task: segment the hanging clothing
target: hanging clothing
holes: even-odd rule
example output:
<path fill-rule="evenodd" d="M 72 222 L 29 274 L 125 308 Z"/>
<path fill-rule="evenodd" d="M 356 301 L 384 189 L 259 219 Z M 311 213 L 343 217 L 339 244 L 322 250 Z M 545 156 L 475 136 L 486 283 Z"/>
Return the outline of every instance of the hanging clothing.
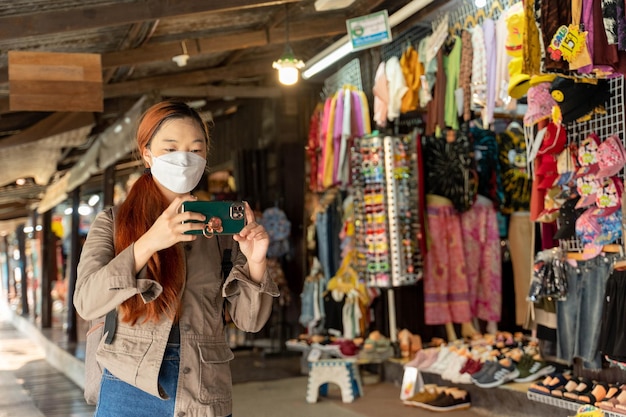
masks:
<path fill-rule="evenodd" d="M 605 256 L 601 255 L 587 261 L 578 261 L 576 265 L 564 262 L 565 272 L 568 282 L 568 291 L 567 298 L 557 302 L 557 357 L 570 363 L 576 358 L 582 358 L 584 366 L 589 369 L 601 369 L 601 357 L 598 347 L 600 336 L 603 302 L 607 282 L 610 275 L 611 265 L 615 256 Z"/>
<path fill-rule="evenodd" d="M 530 304 L 527 300 L 532 275 L 533 243 L 534 225 L 529 216 L 529 212 L 524 212 L 519 211 L 511 214 L 510 219 L 508 232 L 510 253 L 513 270 L 516 313 L 515 321 L 518 326 L 523 326 L 527 320 Z"/>
<path fill-rule="evenodd" d="M 436 56 L 437 68 L 436 79 L 434 87 L 433 99 L 428 103 L 427 108 L 426 135 L 430 135 L 435 134 L 437 128 L 444 130 L 445 124 L 445 107 L 446 85 L 446 79 L 444 61 L 444 52 L 443 48 L 440 48 Z"/>
<path fill-rule="evenodd" d="M 523 3 L 524 10 L 523 49 L 523 61 L 522 72 L 531 76 L 536 75 L 541 73 L 541 58 L 543 55 L 543 50 L 541 42 L 540 33 L 536 19 L 535 10 L 536 4 L 540 0 L 525 0 Z"/>
<path fill-rule="evenodd" d="M 325 115 L 323 124 L 324 128 L 323 133 L 325 140 L 323 150 L 323 161 L 322 184 L 325 189 L 333 185 L 332 180 L 332 175 L 334 159 L 335 155 L 333 145 L 333 136 L 334 124 L 335 110 L 337 99 L 336 94 L 331 98 L 327 99 L 325 106 Z"/>
<path fill-rule="evenodd" d="M 471 318 L 467 277 L 463 247 L 461 220 L 450 201 L 444 198 L 430 195 L 427 199 L 427 217 L 430 245 L 425 257 L 424 274 L 424 283 L 425 325 L 439 325 L 449 323 L 460 323 L 469 322 Z"/>
<path fill-rule="evenodd" d="M 455 130 L 459 128 L 458 117 L 458 109 L 457 104 L 456 91 L 459 86 L 459 77 L 461 65 L 461 57 L 462 47 L 461 38 L 455 35 L 452 39 L 453 45 L 451 50 L 448 55 L 444 57 L 444 67 L 446 76 L 445 109 L 445 126 L 450 127 Z"/>
<path fill-rule="evenodd" d="M 549 1 L 541 1 L 541 20 L 540 24 L 543 44 L 546 51 L 558 29 L 563 25 L 568 26 L 572 21 L 570 0 L 551 0 Z M 551 58 L 549 53 L 544 53 L 544 61 L 545 69 L 550 71 L 559 70 L 567 70 L 569 67 L 568 62 L 564 60 L 555 60 Z"/>
<path fill-rule="evenodd" d="M 392 122 L 400 116 L 402 99 L 408 89 L 405 79 L 403 75 L 399 60 L 397 57 L 392 57 L 387 60 L 385 67 L 386 77 L 388 82 L 389 94 L 389 103 L 387 111 L 387 119 Z"/>
<path fill-rule="evenodd" d="M 373 90 L 374 100 L 374 110 L 373 119 L 378 126 L 382 128 L 386 127 L 389 98 L 389 94 L 388 85 L 385 68 L 385 62 L 381 62 L 377 68 L 375 75 Z"/>
<path fill-rule="evenodd" d="M 470 309 L 472 316 L 487 321 L 499 322 L 501 317 L 502 280 L 501 248 L 496 211 L 492 201 L 484 197 L 480 196 L 470 210 L 461 214 L 461 221 L 463 237 L 463 245 L 468 287 Z"/>
<path fill-rule="evenodd" d="M 483 107 L 486 105 L 487 75 L 487 58 L 486 54 L 484 34 L 481 26 L 477 25 L 471 31 L 471 39 L 473 52 L 472 61 L 472 74 L 471 87 L 473 104 Z"/>
<path fill-rule="evenodd" d="M 486 104 L 482 114 L 483 124 L 486 127 L 493 123 L 494 119 L 493 119 L 496 97 L 496 70 L 497 62 L 495 22 L 491 19 L 485 19 L 482 25 L 483 29 L 485 45 L 485 53 L 487 66 L 486 69 L 487 84 L 486 97 Z"/>
<path fill-rule="evenodd" d="M 323 117 L 323 104 L 318 102 L 311 116 L 309 123 L 309 132 L 307 144 L 306 153 L 309 159 L 309 190 L 314 192 L 321 191 L 321 182 L 318 182 L 318 172 L 320 171 L 321 153 L 322 148 L 320 145 L 320 140 L 322 127 L 321 125 Z"/>
<path fill-rule="evenodd" d="M 521 1 L 504 11 L 497 20 L 495 25 L 496 53 L 495 88 L 495 108 L 504 107 L 508 104 L 515 104 L 510 102 L 514 99 L 509 97 L 508 91 L 509 77 L 509 66 L 512 56 L 507 52 L 506 45 L 506 41 L 508 34 L 507 23 L 507 19 L 512 10 L 521 10 Z M 508 107 L 514 109 L 514 106 Z"/>
<path fill-rule="evenodd" d="M 419 93 L 419 104 L 421 108 L 425 108 L 432 99 L 433 88 L 436 81 L 437 63 L 436 59 L 427 60 L 426 50 L 428 45 L 428 37 L 424 37 L 420 42 L 418 46 L 418 58 L 424 69 L 424 74 L 421 78 Z"/>
<path fill-rule="evenodd" d="M 404 51 L 400 60 L 400 64 L 408 89 L 402 98 L 401 109 L 401 113 L 405 113 L 417 110 L 418 106 L 420 82 L 423 71 L 423 67 L 419 60 L 418 52 L 410 44 Z"/>
<path fill-rule="evenodd" d="M 471 40 L 471 34 L 468 30 L 463 30 L 461 40 L 462 49 L 461 54 L 461 66 L 459 74 L 459 88 L 461 88 L 463 93 L 462 114 L 464 121 L 469 121 L 471 118 L 471 82 L 472 72 L 473 50 Z"/>

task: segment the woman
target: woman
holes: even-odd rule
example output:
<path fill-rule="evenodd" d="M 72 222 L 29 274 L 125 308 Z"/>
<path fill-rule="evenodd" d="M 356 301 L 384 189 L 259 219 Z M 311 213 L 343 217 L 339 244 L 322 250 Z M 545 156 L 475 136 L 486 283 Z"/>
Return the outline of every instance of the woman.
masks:
<path fill-rule="evenodd" d="M 205 172 L 209 138 L 207 127 L 196 112 L 183 103 L 168 101 L 153 105 L 143 116 L 137 131 L 137 146 L 146 168 L 121 205 L 101 212 L 92 225 L 81 255 L 74 298 L 77 311 L 85 320 L 95 319 L 117 308 L 117 325 L 112 343 L 99 342 L 97 360 L 104 370 L 95 417 L 122 416 L 186 416 L 229 416 L 232 411 L 232 385 L 229 361 L 234 357 L 225 340 L 223 313 L 225 304 L 234 323 L 242 330 L 256 332 L 265 324 L 271 312 L 272 298 L 278 296 L 278 290 L 266 271 L 266 254 L 270 240 L 264 228 L 256 223 L 252 209 L 245 203 L 247 224 L 238 235 L 208 238 L 184 232 L 203 229 L 204 215 L 180 210 L 181 203 L 196 200 L 190 193 Z M 221 263 L 224 247 L 231 244 L 233 268 L 224 282 Z"/>

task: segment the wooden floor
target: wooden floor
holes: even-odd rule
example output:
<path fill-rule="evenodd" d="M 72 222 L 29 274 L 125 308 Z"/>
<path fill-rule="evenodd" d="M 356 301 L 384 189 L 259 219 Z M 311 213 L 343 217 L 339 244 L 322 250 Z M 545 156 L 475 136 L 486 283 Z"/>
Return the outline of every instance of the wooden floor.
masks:
<path fill-rule="evenodd" d="M 23 387 L 32 398 L 37 408 L 47 417 L 92 417 L 96 408 L 85 403 L 82 390 L 63 374 L 49 365 L 45 359 L 40 359 L 26 364 L 14 372 L 15 376 L 23 382 Z"/>

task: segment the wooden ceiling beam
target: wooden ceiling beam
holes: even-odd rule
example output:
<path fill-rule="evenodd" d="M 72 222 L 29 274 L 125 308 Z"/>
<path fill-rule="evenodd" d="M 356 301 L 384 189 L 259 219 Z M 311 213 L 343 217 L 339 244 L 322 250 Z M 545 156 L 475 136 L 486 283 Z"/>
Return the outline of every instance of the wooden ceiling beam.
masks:
<path fill-rule="evenodd" d="M 171 97 L 195 97 L 210 98 L 214 97 L 219 98 L 227 97 L 244 98 L 276 98 L 282 96 L 282 90 L 277 87 L 247 86 L 195 86 L 193 87 L 188 87 L 172 88 L 160 90 L 161 95 Z"/>
<path fill-rule="evenodd" d="M 285 44 L 285 27 L 276 27 L 267 31 L 262 29 L 246 32 L 218 35 L 197 39 L 186 40 L 185 44 L 189 55 L 192 57 L 233 50 L 272 45 Z M 103 68 L 122 66 L 131 66 L 149 62 L 170 61 L 171 57 L 181 53 L 181 41 L 155 44 L 147 44 L 139 48 L 102 54 L 102 64 Z M 346 33 L 345 20 L 341 17 L 336 18 L 310 19 L 304 24 L 296 24 L 290 25 L 289 38 L 290 42 L 337 35 Z"/>
<path fill-rule="evenodd" d="M 248 77 L 256 76 L 274 71 L 270 60 L 258 60 L 245 62 L 235 65 L 210 69 L 176 73 L 175 74 L 152 77 L 106 85 L 104 87 L 104 99 L 136 95 L 137 96 L 148 92 L 177 87 L 208 84 L 215 82 Z"/>
<path fill-rule="evenodd" d="M 16 15 L 0 17 L 0 40 L 18 39 L 22 38 L 114 26 L 136 23 L 147 20 L 157 20 L 163 18 L 207 12 L 220 12 L 232 10 L 254 8 L 297 2 L 302 0 L 217 0 L 193 1 L 185 0 L 146 0 L 142 1 L 74 8 L 70 9 L 46 11 L 23 15 Z"/>

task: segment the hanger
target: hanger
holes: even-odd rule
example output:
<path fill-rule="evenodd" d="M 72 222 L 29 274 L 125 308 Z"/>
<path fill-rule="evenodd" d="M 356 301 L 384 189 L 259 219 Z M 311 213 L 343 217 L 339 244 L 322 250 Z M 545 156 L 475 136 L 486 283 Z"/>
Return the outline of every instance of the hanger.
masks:
<path fill-rule="evenodd" d="M 454 36 L 455 35 L 459 35 L 461 31 L 463 28 L 461 24 L 461 22 L 457 21 L 451 26 L 449 31 L 450 35 Z"/>
<path fill-rule="evenodd" d="M 477 24 L 476 17 L 470 14 L 466 18 L 463 25 L 463 28 L 467 30 L 476 26 Z"/>
<path fill-rule="evenodd" d="M 498 0 L 494 0 L 490 8 L 488 15 L 489 18 L 493 19 L 497 16 L 495 16 L 495 12 L 502 13 L 503 10 L 502 6 Z"/>
<path fill-rule="evenodd" d="M 479 8 L 474 16 L 477 24 L 479 23 L 486 18 L 486 16 L 483 8 Z"/>

